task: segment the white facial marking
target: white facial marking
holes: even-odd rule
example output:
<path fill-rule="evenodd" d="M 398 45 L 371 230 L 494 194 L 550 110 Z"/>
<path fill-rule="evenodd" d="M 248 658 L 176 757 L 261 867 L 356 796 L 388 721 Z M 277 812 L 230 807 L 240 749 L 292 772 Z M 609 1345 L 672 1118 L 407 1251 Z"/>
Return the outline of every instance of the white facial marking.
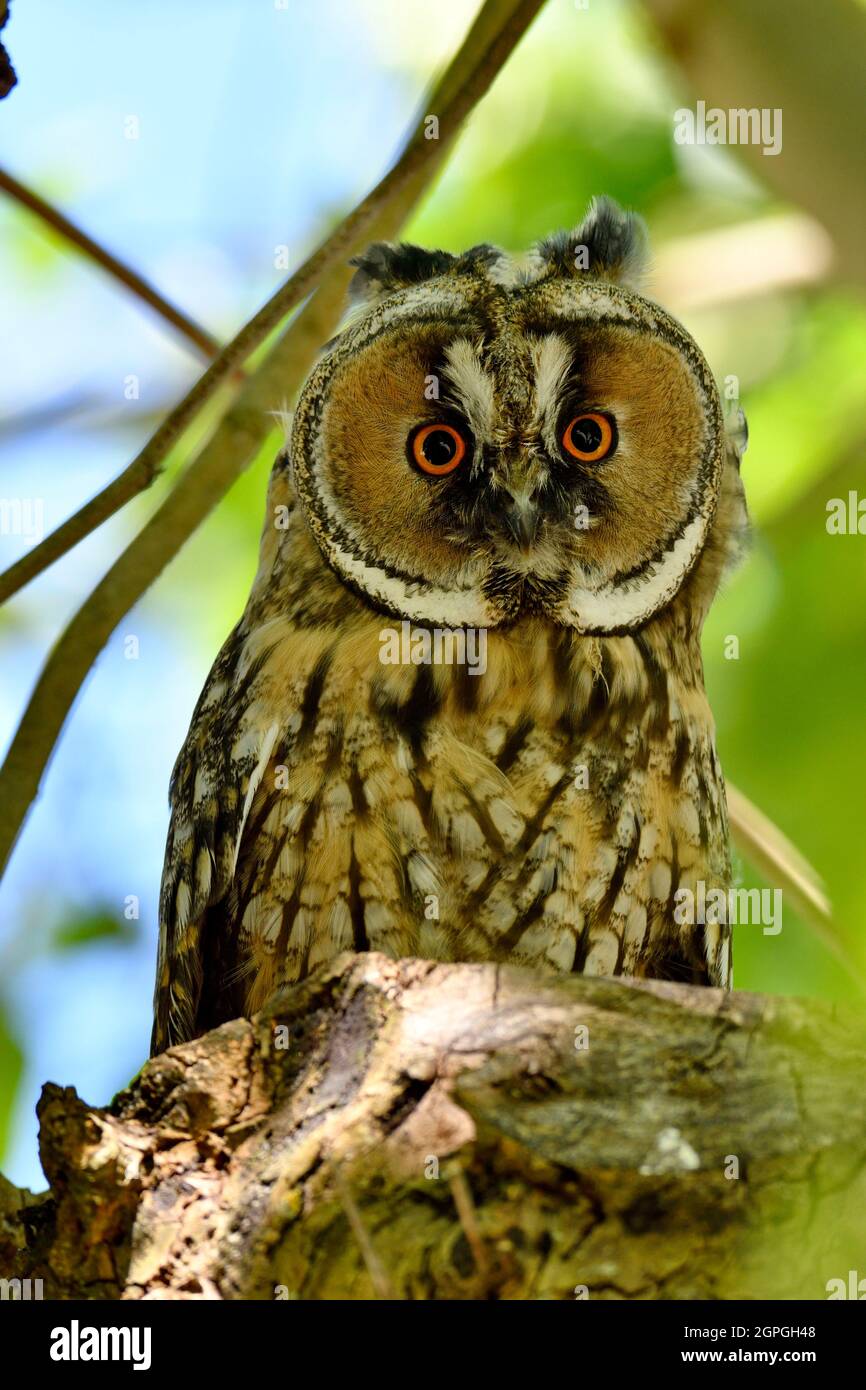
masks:
<path fill-rule="evenodd" d="M 483 368 L 479 347 L 464 338 L 458 338 L 449 344 L 445 352 L 448 376 L 456 403 L 463 411 L 477 440 L 490 440 L 495 430 L 496 418 L 494 381 Z"/>
<path fill-rule="evenodd" d="M 477 587 L 447 590 L 390 575 L 378 567 L 366 563 L 335 544 L 330 549 L 331 560 L 344 577 L 358 584 L 364 592 L 390 610 L 421 623 L 433 622 L 443 626 L 456 627 L 469 626 L 483 628 L 495 625 L 498 618 Z"/>
<path fill-rule="evenodd" d="M 552 455 L 558 453 L 559 442 L 556 436 L 556 424 L 562 393 L 571 371 L 572 353 L 566 341 L 557 334 L 548 334 L 531 346 L 535 367 L 535 397 L 533 426 L 540 431 L 546 448 Z"/>
<path fill-rule="evenodd" d="M 675 594 L 690 568 L 707 526 L 707 519 L 701 514 L 692 520 L 670 550 L 633 580 L 614 585 L 609 583 L 593 590 L 578 582 L 571 590 L 565 605 L 565 619 L 583 631 L 602 631 L 631 626 L 654 613 Z"/>

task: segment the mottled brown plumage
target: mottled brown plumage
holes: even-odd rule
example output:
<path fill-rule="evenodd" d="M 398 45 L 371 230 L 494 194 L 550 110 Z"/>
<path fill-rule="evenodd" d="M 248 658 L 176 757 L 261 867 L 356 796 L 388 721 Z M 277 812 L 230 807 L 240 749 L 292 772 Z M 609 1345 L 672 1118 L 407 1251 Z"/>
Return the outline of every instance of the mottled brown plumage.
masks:
<path fill-rule="evenodd" d="M 724 569 L 746 528 L 737 452 L 725 439 L 718 395 L 700 352 L 678 324 L 631 288 L 642 239 L 641 225 L 603 199 L 574 233 L 543 243 L 523 269 L 486 246 L 458 258 L 411 248 L 373 248 L 359 263 L 356 314 L 314 369 L 296 410 L 291 447 L 273 469 L 258 572 L 246 611 L 215 662 L 175 769 L 162 898 L 154 1050 L 263 1005 L 272 993 L 346 948 L 451 960 L 512 960 L 542 969 L 730 983 L 728 927 L 677 924 L 675 891 L 730 883 L 725 797 L 702 675 L 699 631 Z M 483 632 L 486 663 L 387 661 L 386 633 L 405 658 L 414 633 Z M 459 469 L 433 477 L 412 464 L 415 432 L 426 423 L 455 430 L 468 447 Z M 562 447 L 564 422 L 590 411 L 613 421 L 613 446 L 605 459 L 585 464 Z"/>

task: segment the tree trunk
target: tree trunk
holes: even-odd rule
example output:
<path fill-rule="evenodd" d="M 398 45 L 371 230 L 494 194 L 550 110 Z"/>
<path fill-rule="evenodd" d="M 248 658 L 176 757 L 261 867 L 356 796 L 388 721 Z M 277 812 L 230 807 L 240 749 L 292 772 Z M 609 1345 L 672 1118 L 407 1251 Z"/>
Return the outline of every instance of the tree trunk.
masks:
<path fill-rule="evenodd" d="M 657 983 L 540 976 L 511 967 L 442 964 L 348 954 L 286 993 L 253 1021 L 239 1020 L 152 1060 L 107 1110 L 88 1107 L 72 1089 L 46 1085 L 39 1105 L 42 1162 L 52 1190 L 38 1197 L 0 1186 L 0 1268 L 22 1278 L 42 1278 L 45 1297 L 322 1299 L 827 1298 L 827 1282 L 861 1263 L 866 1233 L 866 1136 L 862 1076 L 865 1037 L 862 1023 L 826 1004 Z"/>

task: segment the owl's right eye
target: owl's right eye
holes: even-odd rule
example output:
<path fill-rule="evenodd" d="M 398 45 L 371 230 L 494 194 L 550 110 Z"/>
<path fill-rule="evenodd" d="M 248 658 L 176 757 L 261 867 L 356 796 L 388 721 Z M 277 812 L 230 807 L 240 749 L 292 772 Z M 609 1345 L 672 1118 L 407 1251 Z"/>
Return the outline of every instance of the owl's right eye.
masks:
<path fill-rule="evenodd" d="M 562 445 L 566 452 L 572 457 L 584 462 L 598 463 L 607 458 L 616 448 L 616 436 L 615 427 L 610 416 L 599 412 L 590 411 L 581 413 L 572 419 L 562 435 Z"/>
<path fill-rule="evenodd" d="M 431 476 L 444 476 L 454 471 L 466 455 L 466 440 L 456 427 L 441 422 L 422 426 L 411 433 L 407 442 L 410 460 L 422 471 Z"/>

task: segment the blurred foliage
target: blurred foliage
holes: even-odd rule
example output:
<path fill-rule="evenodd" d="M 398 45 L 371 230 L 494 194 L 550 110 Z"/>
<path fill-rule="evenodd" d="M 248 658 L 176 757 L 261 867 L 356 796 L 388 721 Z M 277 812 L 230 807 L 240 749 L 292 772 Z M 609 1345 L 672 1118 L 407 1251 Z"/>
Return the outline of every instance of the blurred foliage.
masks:
<path fill-rule="evenodd" d="M 18 1040 L 11 1031 L 2 999 L 0 999 L 0 1153 L 5 1152 L 9 1139 L 13 1108 L 17 1092 L 23 1073 L 23 1053 Z"/>
<path fill-rule="evenodd" d="M 73 913 L 63 918 L 54 931 L 52 939 L 52 949 L 58 952 L 73 950 L 100 941 L 108 940 L 122 944 L 132 944 L 136 934 L 132 924 L 108 911 Z"/>

